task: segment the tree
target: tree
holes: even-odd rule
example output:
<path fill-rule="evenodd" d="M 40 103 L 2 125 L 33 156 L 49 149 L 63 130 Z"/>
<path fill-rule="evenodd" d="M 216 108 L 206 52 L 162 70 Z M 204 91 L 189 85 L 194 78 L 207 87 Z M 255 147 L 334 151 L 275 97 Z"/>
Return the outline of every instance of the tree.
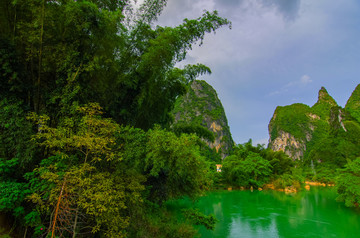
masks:
<path fill-rule="evenodd" d="M 5 23 L 2 27 L 4 41 L 12 45 L 17 55 L 15 64 L 23 67 L 15 67 L 14 75 L 18 75 L 18 83 L 14 86 L 23 89 L 23 99 L 35 112 L 48 111 L 58 105 L 54 97 L 58 97 L 68 78 L 80 69 L 83 74 L 78 76 L 78 80 L 83 84 L 88 84 L 95 76 L 99 76 L 100 71 L 107 71 L 106 66 L 110 67 L 114 65 L 114 49 L 124 41 L 119 34 L 121 26 L 122 12 L 127 1 L 77 1 L 65 0 L 59 1 L 37 0 L 28 0 L 10 1 L 6 0 L 1 3 L 0 11 Z"/>
<path fill-rule="evenodd" d="M 273 151 L 270 149 L 265 149 L 263 155 L 264 153 L 264 159 L 268 160 L 270 163 L 272 167 L 272 173 L 275 175 L 281 175 L 287 173 L 291 173 L 291 169 L 294 167 L 294 163 L 292 159 L 282 151 Z"/>
<path fill-rule="evenodd" d="M 145 169 L 148 176 L 148 185 L 151 185 L 150 194 L 150 200 L 160 203 L 169 199 L 175 199 L 184 196 L 188 196 L 193 198 L 201 193 L 204 187 L 208 186 L 209 182 L 207 178 L 208 166 L 204 159 L 201 155 L 197 143 L 198 138 L 196 136 L 183 134 L 179 137 L 172 133 L 158 128 L 148 131 L 148 139 Z"/>
<path fill-rule="evenodd" d="M 218 16 L 216 11 L 212 13 L 207 12 L 201 17 L 195 20 L 185 19 L 183 24 L 176 27 L 154 27 L 153 23 L 166 5 L 167 0 L 147 0 L 137 9 L 127 1 L 110 1 L 88 0 L 81 1 L 63 0 L 58 2 L 45 0 L 11 1 L 7 0 L 2 2 L 1 12 L 6 24 L 1 29 L 4 33 L 4 44 L 0 44 L 0 59 L 11 59 L 10 64 L 3 66 L 7 73 L 6 79 L 11 78 L 11 85 L 3 84 L 23 91 L 16 94 L 34 111 L 45 113 L 52 117 L 60 116 L 57 109 L 64 88 L 70 80 L 75 80 L 81 89 L 81 94 L 76 95 L 76 100 L 83 104 L 95 101 L 100 103 L 108 114 L 121 124 L 128 124 L 145 129 L 151 128 L 155 122 L 165 126 L 171 119 L 169 114 L 177 97 L 185 93 L 187 84 L 200 74 L 209 73 L 210 69 L 201 64 L 189 65 L 181 69 L 174 67 L 176 63 L 182 61 L 193 44 L 203 40 L 206 33 L 212 32 L 224 25 L 230 25 L 229 21 Z M 14 48 L 17 54 L 11 53 Z"/>
<path fill-rule="evenodd" d="M 14 159 L 7 160 L 0 158 L 0 211 L 7 214 L 15 216 L 14 222 L 26 223 L 30 223 L 25 217 L 29 212 L 26 208 L 26 198 L 30 193 L 27 187 L 27 183 L 26 183 L 15 176 L 20 172 L 17 171 L 19 166 L 19 159 L 14 158 Z"/>
<path fill-rule="evenodd" d="M 145 10 L 141 7 L 142 11 L 147 13 L 138 20 L 133 28 L 128 29 L 131 40 L 125 47 L 121 49 L 120 54 L 124 56 L 119 63 L 121 72 L 123 72 L 113 84 L 109 85 L 113 91 L 116 97 L 115 101 L 113 97 L 107 107 L 108 111 L 116 113 L 111 115 L 115 118 L 140 128 L 147 129 L 151 128 L 153 124 L 167 125 L 171 119 L 169 114 L 172 109 L 177 97 L 186 93 L 186 85 L 193 81 L 197 75 L 211 72 L 206 66 L 200 64 L 194 65 L 189 65 L 181 69 L 174 67 L 176 63 L 185 59 L 186 54 L 196 42 L 202 41 L 206 33 L 212 32 L 222 26 L 231 24 L 226 19 L 220 18 L 216 12 L 211 13 L 207 12 L 201 17 L 195 20 L 191 20 L 185 19 L 183 24 L 173 28 L 169 27 L 157 27 L 153 30 L 149 23 L 154 18 L 149 19 L 146 14 L 155 15 L 158 11 L 151 8 Z M 150 1 L 144 3 L 144 8 L 150 7 Z M 155 2 L 166 2 L 164 1 L 152 1 Z"/>
<path fill-rule="evenodd" d="M 50 235 L 69 233 L 74 235 L 84 227 L 92 226 L 91 232 L 95 233 L 101 231 L 108 237 L 124 237 L 129 218 L 126 211 L 128 203 L 135 203 L 140 201 L 140 191 L 144 189 L 142 183 L 145 179 L 140 175 L 133 175 L 126 173 L 126 169 L 120 169 L 122 159 L 113 147 L 116 147 L 114 134 L 120 130 L 119 126 L 111 120 L 100 117 L 101 109 L 98 104 L 91 104 L 76 108 L 72 117 L 62 119 L 60 125 L 56 128 L 49 127 L 46 123 L 48 118 L 44 116 L 39 117 L 32 115 L 32 119 L 37 119 L 39 124 L 39 132 L 35 137 L 55 156 L 43 160 L 39 167 L 27 175 L 31 185 L 32 193 L 29 197 L 39 208 L 45 216 L 45 220 L 50 219 L 52 221 L 47 228 Z M 81 228 L 79 218 L 82 213 L 85 225 Z"/>
<path fill-rule="evenodd" d="M 7 159 L 12 159 L 17 158 L 20 162 L 22 169 L 31 160 L 34 152 L 34 143 L 30 140 L 33 133 L 32 124 L 25 119 L 26 113 L 23 109 L 23 105 L 19 102 L 9 99 L 5 98 L 0 101 L 0 158 Z"/>
<path fill-rule="evenodd" d="M 345 205 L 349 207 L 358 207 L 360 203 L 360 158 L 357 158 L 356 160 L 348 162 L 344 169 L 340 169 L 339 171 L 339 175 L 337 181 L 337 191 L 338 195 L 337 200 L 343 202 L 345 202 Z"/>
<path fill-rule="evenodd" d="M 0 95 L 0 168 L 11 172 L 0 175 L 0 185 L 5 192 L 0 193 L 1 209 L 12 214 L 25 225 L 26 231 L 40 237 L 42 231 L 52 236 L 59 235 L 74 236 L 90 225 L 93 231 L 109 237 L 123 237 L 129 228 L 129 220 L 135 221 L 137 214 L 144 215 L 142 201 L 148 199 L 160 203 L 168 199 L 187 195 L 193 197 L 198 194 L 209 184 L 207 174 L 208 165 L 199 154 L 196 136 L 183 135 L 178 138 L 172 133 L 159 129 L 148 130 L 157 123 L 165 128 L 171 120 L 170 112 L 177 97 L 185 93 L 188 84 L 201 74 L 210 73 L 210 69 L 203 64 L 189 65 L 176 69 L 175 64 L 182 61 L 193 45 L 202 42 L 206 33 L 213 32 L 222 26 L 230 25 L 229 21 L 218 16 L 217 12 L 205 12 L 202 17 L 194 20 L 185 19 L 178 27 L 164 27 L 154 26 L 154 22 L 166 5 L 167 0 L 144 0 L 137 9 L 129 0 L 120 1 L 110 0 L 61 0 L 57 1 L 43 0 L 5 0 L 0 2 Z M 31 124 L 25 119 L 26 115 L 37 124 Z"/>
<path fill-rule="evenodd" d="M 249 155 L 243 160 L 236 156 L 230 156 L 225 159 L 223 165 L 222 169 L 225 178 L 228 183 L 237 186 L 241 186 L 249 188 L 251 186 L 255 188 L 262 187 L 268 180 L 272 172 L 272 167 L 269 162 L 257 154 L 249 151 Z"/>

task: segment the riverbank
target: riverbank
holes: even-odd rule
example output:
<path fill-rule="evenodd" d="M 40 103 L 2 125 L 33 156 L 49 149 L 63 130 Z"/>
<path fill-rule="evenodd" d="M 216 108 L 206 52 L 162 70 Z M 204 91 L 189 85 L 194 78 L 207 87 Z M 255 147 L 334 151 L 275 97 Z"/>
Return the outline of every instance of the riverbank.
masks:
<path fill-rule="evenodd" d="M 265 184 L 264 186 L 256 189 L 260 191 L 265 190 L 272 190 L 276 191 L 283 192 L 286 194 L 296 193 L 300 191 L 302 187 L 303 188 L 307 190 L 311 190 L 311 186 L 322 187 L 333 187 L 336 185 L 332 183 L 325 183 L 314 181 L 305 181 L 304 183 L 288 186 L 284 188 L 278 188 L 272 183 Z M 230 187 L 224 187 L 224 190 L 232 191 L 233 190 L 249 190 L 251 191 L 256 190 L 251 186 L 250 188 L 240 187 L 232 187 L 228 186 Z"/>

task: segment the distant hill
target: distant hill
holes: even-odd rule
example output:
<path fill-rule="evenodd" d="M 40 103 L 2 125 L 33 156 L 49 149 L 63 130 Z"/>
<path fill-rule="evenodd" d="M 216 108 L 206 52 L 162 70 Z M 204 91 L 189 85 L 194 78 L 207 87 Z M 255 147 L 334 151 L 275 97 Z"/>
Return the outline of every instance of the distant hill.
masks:
<path fill-rule="evenodd" d="M 308 163 L 317 163 L 341 166 L 345 164 L 347 159 L 353 159 L 360 156 L 360 86 L 358 85 L 347 102 L 345 108 L 341 108 L 336 102 L 328 93 L 323 86 L 319 91 L 318 96 L 318 100 L 312 107 L 302 104 L 294 104 L 282 107 L 278 105 L 268 126 L 270 139 L 269 140 L 269 147 L 275 151 L 283 151 L 295 160 L 301 160 Z"/>
<path fill-rule="evenodd" d="M 215 148 L 222 156 L 222 158 L 229 154 L 234 143 L 230 131 L 226 115 L 224 109 L 215 89 L 203 80 L 195 80 L 190 86 L 186 95 L 179 98 L 176 103 L 173 112 L 175 118 L 173 126 L 183 127 L 190 126 L 193 128 L 202 128 L 211 133 L 210 134 L 205 141 L 211 148 Z M 211 138 L 212 134 L 214 138 Z"/>

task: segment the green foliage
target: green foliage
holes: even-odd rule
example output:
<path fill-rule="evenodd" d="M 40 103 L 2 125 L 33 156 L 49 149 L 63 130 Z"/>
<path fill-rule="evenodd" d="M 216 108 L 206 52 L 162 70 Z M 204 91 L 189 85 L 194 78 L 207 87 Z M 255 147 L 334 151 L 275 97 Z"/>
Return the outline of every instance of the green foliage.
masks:
<path fill-rule="evenodd" d="M 25 98 L 23 92 L 26 88 L 27 84 L 23 80 L 23 75 L 20 75 L 23 71 L 22 67 L 20 63 L 19 56 L 14 45 L 10 40 L 3 38 L 3 35 L 1 35 L 0 40 L 0 94 L 4 97 L 8 97 L 15 94 L 18 98 Z"/>
<path fill-rule="evenodd" d="M 153 206 L 149 206 L 147 212 L 143 216 L 137 217 L 137 219 L 132 221 L 130 225 L 132 228 L 129 237 L 163 237 L 186 238 L 198 237 L 197 231 L 194 227 L 193 223 L 190 223 L 190 221 L 185 220 L 181 217 L 176 216 L 164 208 L 161 208 Z"/>
<path fill-rule="evenodd" d="M 264 149 L 265 153 L 264 158 L 267 159 L 272 167 L 272 173 L 275 175 L 281 175 L 287 173 L 289 174 L 294 166 L 294 163 L 292 159 L 282 151 L 277 151 L 275 152 L 269 149 L 265 150 Z"/>
<path fill-rule="evenodd" d="M 294 167 L 294 163 L 290 157 L 283 152 L 281 151 L 273 151 L 270 149 L 265 149 L 263 145 L 258 144 L 257 146 L 253 146 L 252 144 L 252 140 L 250 139 L 247 143 L 241 144 L 238 145 L 234 147 L 233 155 L 235 155 L 239 158 L 246 158 L 251 153 L 253 153 L 257 154 L 269 162 L 272 167 L 272 174 L 275 175 L 280 175 L 286 173 L 290 173 L 292 168 Z"/>
<path fill-rule="evenodd" d="M 337 172 L 334 167 L 330 168 L 332 167 L 320 166 L 316 169 L 316 173 L 313 177 L 312 180 L 328 184 L 333 184 L 336 182 Z"/>
<path fill-rule="evenodd" d="M 265 149 L 263 145 L 252 146 L 252 141 L 251 139 L 246 143 L 235 146 L 232 155 L 225 158 L 223 165 L 222 172 L 225 182 L 231 185 L 244 187 L 248 188 L 252 186 L 254 188 L 262 187 L 266 183 L 271 181 L 269 180 L 274 180 L 274 184 L 279 188 L 296 184 L 299 185 L 302 180 L 296 172 L 297 171 L 294 167 L 294 163 L 291 158 L 281 151 L 275 152 L 270 149 Z"/>
<path fill-rule="evenodd" d="M 328 120 L 330 116 L 330 112 L 331 108 L 336 107 L 338 106 L 335 100 L 328 94 L 327 90 L 323 87 L 322 87 L 319 92 L 318 101 L 313 105 L 311 109 L 315 114 L 319 115 L 322 120 Z"/>
<path fill-rule="evenodd" d="M 44 116 L 38 116 L 35 114 L 31 114 L 28 118 L 33 120 L 38 124 L 40 131 L 36 136 L 36 140 L 40 141 L 40 145 L 44 146 L 49 149 L 54 153 L 58 151 L 65 153 L 74 153 L 79 152 L 84 155 L 84 163 L 90 158 L 91 162 L 100 161 L 103 159 L 112 160 L 117 156 L 111 150 L 115 140 L 114 135 L 117 130 L 119 130 L 119 126 L 110 119 L 106 119 L 99 117 L 102 113 L 101 108 L 97 103 L 92 103 L 81 107 L 75 108 L 72 117 L 64 118 L 57 128 L 48 127 L 47 122 L 50 117 Z M 83 116 L 79 119 L 79 114 Z"/>
<path fill-rule="evenodd" d="M 271 121 L 269 127 L 272 141 L 279 136 L 280 131 L 286 132 L 295 137 L 299 143 L 303 143 L 305 149 L 301 167 L 302 165 L 308 179 L 314 179 L 318 181 L 330 182 L 334 182 L 335 172 L 336 168 L 343 168 L 348 160 L 353 160 L 360 155 L 359 142 L 360 144 L 360 124 L 354 117 L 357 106 L 358 86 L 354 91 L 345 109 L 338 106 L 336 102 L 328 93 L 325 88 L 320 88 L 318 101 L 311 108 L 302 104 L 294 104 L 289 106 L 277 108 Z M 290 146 L 289 150 L 295 149 Z M 310 170 L 311 165 L 314 169 Z"/>
<path fill-rule="evenodd" d="M 214 230 L 215 229 L 215 225 L 218 220 L 216 218 L 213 214 L 207 215 L 206 215 L 202 213 L 197 209 L 186 209 L 182 211 L 186 219 L 187 219 L 192 223 L 196 225 L 204 225 L 206 229 L 210 230 Z"/>
<path fill-rule="evenodd" d="M 206 33 L 213 32 L 223 25 L 230 25 L 229 21 L 218 16 L 217 12 L 205 12 L 202 17 L 195 20 L 185 19 L 183 24 L 176 27 L 152 27 L 152 23 L 165 7 L 166 1 L 145 0 L 137 10 L 127 1 L 76 1 L 66 0 L 59 3 L 38 0 L 20 1 L 6 1 L 0 9 L 4 24 L 0 29 L 4 33 L 0 45 L 0 61 L 4 62 L 1 69 L 4 92 L 10 89 L 37 113 L 44 111 L 50 112 L 56 115 L 63 89 L 69 80 L 75 80 L 82 89 L 81 95 L 77 94 L 76 99 L 82 103 L 87 103 L 94 100 L 100 103 L 111 116 L 119 122 L 129 124 L 148 129 L 155 123 L 166 124 L 170 119 L 169 115 L 176 98 L 184 93 L 186 85 L 198 75 L 209 72 L 209 68 L 201 64 L 190 65 L 178 70 L 174 65 L 185 58 L 187 52 L 196 43 L 203 40 Z"/>
<path fill-rule="evenodd" d="M 299 166 L 299 163 L 297 166 L 292 168 L 291 173 L 293 177 L 294 180 L 300 182 L 300 183 L 304 183 L 305 181 L 304 173 L 303 169 Z"/>
<path fill-rule="evenodd" d="M 275 115 L 271 121 L 269 127 L 273 128 L 271 132 L 271 140 L 275 140 L 278 136 L 279 131 L 283 131 L 291 133 L 294 137 L 298 139 L 302 139 L 306 137 L 306 133 L 309 129 L 308 125 L 309 125 L 310 120 L 307 115 L 307 114 L 311 112 L 310 107 L 306 105 L 302 104 L 293 104 L 289 106 L 277 107 L 274 114 Z"/>
<path fill-rule="evenodd" d="M 19 165 L 19 159 L 12 159 L 8 160 L 0 158 L 0 208 L 0 212 L 12 212 L 15 217 L 21 217 L 25 214 L 24 207 L 24 201 L 26 197 L 30 192 L 27 187 L 27 184 L 23 182 L 18 180 L 16 177 Z"/>
<path fill-rule="evenodd" d="M 143 176 L 129 173 L 120 167 L 122 159 L 114 149 L 115 145 L 115 132 L 120 131 L 120 127 L 109 119 L 100 118 L 101 109 L 96 103 L 76 108 L 72 118 L 64 118 L 57 128 L 47 127 L 45 116 L 40 117 L 32 116 L 41 123 L 40 131 L 36 137 L 42 145 L 46 147 L 57 156 L 42 160 L 40 167 L 26 175 L 31 185 L 32 194 L 28 197 L 37 207 L 44 217 L 52 216 L 54 208 L 56 214 L 63 219 L 72 221 L 81 215 L 87 217 L 86 223 L 93 222 L 91 232 L 95 233 L 101 231 L 107 237 L 123 237 L 130 218 L 126 215 L 127 205 L 141 202 L 140 193 L 145 187 L 140 183 L 145 181 Z M 54 223 L 54 230 L 61 233 L 68 228 L 62 227 L 61 223 Z M 82 228 L 75 225 L 73 233 Z"/>
<path fill-rule="evenodd" d="M 181 133 L 185 133 L 189 134 L 193 133 L 202 138 L 207 140 L 211 142 L 213 142 L 215 141 L 215 137 L 213 132 L 210 131 L 206 128 L 202 126 L 194 124 L 188 124 L 181 122 L 179 122 L 174 125 L 172 129 L 177 136 L 180 136 Z"/>
<path fill-rule="evenodd" d="M 4 99 L 0 101 L 0 157 L 8 159 L 18 158 L 20 161 L 22 166 L 31 159 L 34 151 L 34 145 L 31 140 L 32 132 L 32 126 L 30 122 L 26 120 L 25 116 L 26 114 L 22 108 L 21 103 L 10 100 Z"/>
<path fill-rule="evenodd" d="M 292 186 L 294 184 L 294 180 L 292 175 L 290 174 L 284 174 L 280 176 L 273 182 L 273 183 L 275 187 L 276 188 L 280 189 L 284 189 L 289 186 Z"/>
<path fill-rule="evenodd" d="M 208 168 L 204 158 L 200 155 L 197 143 L 198 138 L 196 136 L 183 134 L 179 138 L 171 132 L 169 132 L 156 128 L 153 130 L 149 130 L 148 135 L 149 138 L 147 146 L 148 150 L 146 157 L 146 164 L 145 168 L 149 176 L 148 181 L 152 185 L 150 197 L 151 200 L 161 203 L 168 199 L 178 198 L 185 195 L 192 197 L 201 194 L 202 188 L 207 187 L 209 182 L 206 176 Z"/>
<path fill-rule="evenodd" d="M 237 186 L 242 186 L 248 188 L 252 187 L 256 188 L 261 187 L 268 181 L 271 174 L 271 166 L 269 162 L 257 154 L 249 151 L 249 155 L 243 160 L 235 156 L 230 156 L 225 159 L 223 165 L 222 170 L 225 178 L 228 183 Z"/>
<path fill-rule="evenodd" d="M 186 92 L 186 85 L 193 80 L 195 76 L 204 73 L 209 72 L 209 69 L 202 65 L 188 66 L 181 70 L 174 67 L 175 63 L 181 61 L 185 58 L 187 51 L 191 49 L 192 45 L 199 41 L 202 41 L 206 32 L 211 32 L 224 25 L 228 25 L 230 23 L 225 19 L 218 17 L 217 12 L 210 13 L 206 12 L 203 16 L 195 20 L 189 20 L 185 19 L 183 24 L 173 28 L 167 27 L 157 27 L 154 31 L 144 22 L 140 21 L 135 27 L 132 33 L 136 33 L 136 40 L 132 42 L 124 48 L 125 62 L 121 62 L 121 66 L 126 74 L 122 74 L 118 83 L 119 87 L 110 86 L 122 94 L 114 94 L 118 97 L 116 101 L 112 98 L 113 105 L 109 105 L 113 109 L 121 112 L 119 119 L 124 119 L 137 127 L 145 129 L 151 128 L 154 123 L 165 125 L 170 122 L 171 118 L 170 113 L 177 97 L 180 96 Z M 117 119 L 117 114 L 113 116 Z"/>
<path fill-rule="evenodd" d="M 346 104 L 345 109 L 350 112 L 351 115 L 359 122 L 360 122 L 360 87 L 360 83 L 355 89 L 352 94 L 350 98 L 348 100 Z"/>
<path fill-rule="evenodd" d="M 178 98 L 175 104 L 174 110 L 172 112 L 176 120 L 172 126 L 176 133 L 184 132 L 187 133 L 194 133 L 210 142 L 213 142 L 215 138 L 219 138 L 220 132 L 211 133 L 210 125 L 214 122 L 222 127 L 221 132 L 222 140 L 221 138 L 222 149 L 221 154 L 229 154 L 234 143 L 231 137 L 230 129 L 227 124 L 227 119 L 225 115 L 225 112 L 215 90 L 203 80 L 196 80 L 188 87 L 187 94 Z"/>
<path fill-rule="evenodd" d="M 323 167 L 333 167 L 333 171 L 336 168 L 343 168 L 348 159 L 353 160 L 360 155 L 359 145 L 360 141 L 360 127 L 358 122 L 344 112 L 341 108 L 333 107 L 330 116 L 330 125 L 322 126 L 317 130 L 315 131 L 311 142 L 306 145 L 308 150 L 305 156 L 304 160 L 308 166 L 313 160 L 316 167 L 322 168 Z M 320 129 L 320 128 L 331 128 L 325 131 Z M 341 125 L 339 121 L 339 117 L 342 117 Z M 326 173 L 324 179 L 326 179 Z"/>
<path fill-rule="evenodd" d="M 121 127 L 121 129 L 115 133 L 115 142 L 117 145 L 116 150 L 119 154 L 121 158 L 123 158 L 122 162 L 126 165 L 123 165 L 129 170 L 135 170 L 136 172 L 143 173 L 145 166 L 145 162 L 144 158 L 146 157 L 147 150 L 147 146 L 148 138 L 145 131 L 141 130 L 141 129 L 128 126 L 124 127 Z"/>
<path fill-rule="evenodd" d="M 339 170 L 339 175 L 337 181 L 337 191 L 339 196 L 337 198 L 338 201 L 345 202 L 345 205 L 349 207 L 358 207 L 360 202 L 360 158 L 357 158 L 356 160 L 348 162 L 344 169 Z"/>
<path fill-rule="evenodd" d="M 145 132 L 156 124 L 167 127 L 172 118 L 171 112 L 177 98 L 186 93 L 187 87 L 198 76 L 212 71 L 203 64 L 188 65 L 180 69 L 174 65 L 184 59 L 193 45 L 202 42 L 206 34 L 230 24 L 229 20 L 219 17 L 217 12 L 206 12 L 200 17 L 194 20 L 185 19 L 181 25 L 174 27 L 154 26 L 154 22 L 165 7 L 167 0 L 147 0 L 140 3 L 140 7 L 134 6 L 131 1 L 71 0 L 54 1 L 34 0 L 3 0 L 0 5 L 0 188 L 0 210 L 13 215 L 21 231 L 28 230 L 28 236 L 75 236 L 82 232 L 99 237 L 122 237 L 132 233 L 138 217 L 150 217 L 149 200 L 160 202 L 170 198 L 185 196 L 195 197 L 211 184 L 208 171 L 210 164 L 205 161 L 199 149 L 199 138 L 194 135 L 176 135 L 158 128 Z M 164 214 L 159 220 L 166 224 L 146 222 L 153 230 L 154 237 L 177 234 L 189 237 L 195 234 L 188 223 L 178 224 Z M 211 140 L 211 133 L 201 128 L 195 127 L 196 133 Z M 166 222 L 173 224 L 168 229 Z M 161 228 L 165 232 L 154 232 Z"/>
<path fill-rule="evenodd" d="M 187 98 L 182 97 L 178 101 L 173 112 L 175 114 L 180 113 L 182 120 L 187 120 L 187 118 L 195 118 L 197 112 L 202 112 L 202 114 L 209 115 L 213 121 L 221 119 L 221 115 L 225 115 L 224 110 L 219 100 L 215 90 L 208 84 L 202 80 L 195 80 L 197 81 L 193 84 L 197 87 L 199 87 L 198 92 L 201 96 L 197 96 L 194 89 L 191 87 L 188 88 L 188 93 Z M 202 120 L 200 123 L 204 123 Z"/>
<path fill-rule="evenodd" d="M 212 149 L 205 144 L 206 145 L 202 145 L 201 150 L 200 152 L 202 156 L 206 158 L 207 161 L 217 164 L 220 164 L 222 161 L 221 154 L 216 151 L 216 148 Z M 212 172 L 212 169 L 211 170 Z"/>
<path fill-rule="evenodd" d="M 13 212 L 14 216 L 19 217 L 21 217 L 24 213 L 22 205 L 26 197 L 30 192 L 24 183 L 13 182 L 1 181 L 0 184 L 1 193 L 0 202 L 0 211 L 2 211 L 9 212 L 9 211 Z"/>

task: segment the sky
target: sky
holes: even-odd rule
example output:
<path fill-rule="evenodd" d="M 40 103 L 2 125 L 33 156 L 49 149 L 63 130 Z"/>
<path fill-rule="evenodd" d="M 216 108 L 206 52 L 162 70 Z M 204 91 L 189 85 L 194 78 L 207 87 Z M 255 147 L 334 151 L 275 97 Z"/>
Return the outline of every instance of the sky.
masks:
<path fill-rule="evenodd" d="M 213 74 L 200 77 L 216 89 L 225 110 L 232 135 L 236 144 L 246 143 L 251 137 L 253 143 L 267 144 L 269 139 L 268 130 L 268 125 L 277 106 L 283 106 L 295 103 L 302 103 L 312 106 L 317 100 L 319 90 L 323 85 L 340 106 L 344 107 L 353 90 L 360 82 L 360 0 L 339 0 L 335 1 L 323 0 L 170 0 L 156 24 L 164 26 L 175 26 L 181 24 L 184 18 L 192 19 L 200 17 L 205 10 L 211 11 L 217 10 L 220 16 L 224 17 L 232 22 L 232 29 L 224 27 L 211 34 L 206 35 L 203 45 L 194 47 L 188 54 L 184 63 L 188 64 L 203 63 L 211 68 Z"/>

